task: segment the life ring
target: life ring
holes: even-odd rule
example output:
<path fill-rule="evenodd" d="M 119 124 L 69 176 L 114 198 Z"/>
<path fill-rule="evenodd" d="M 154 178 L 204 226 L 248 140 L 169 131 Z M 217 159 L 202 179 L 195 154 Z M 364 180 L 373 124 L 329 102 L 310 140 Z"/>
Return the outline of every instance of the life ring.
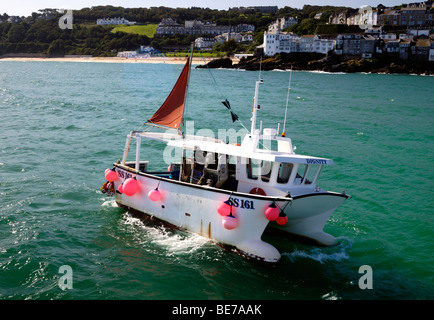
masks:
<path fill-rule="evenodd" d="M 266 195 L 265 191 L 262 188 L 256 187 L 252 189 L 251 189 L 249 193 L 251 194 L 255 194 L 259 195 L 266 196 Z"/>

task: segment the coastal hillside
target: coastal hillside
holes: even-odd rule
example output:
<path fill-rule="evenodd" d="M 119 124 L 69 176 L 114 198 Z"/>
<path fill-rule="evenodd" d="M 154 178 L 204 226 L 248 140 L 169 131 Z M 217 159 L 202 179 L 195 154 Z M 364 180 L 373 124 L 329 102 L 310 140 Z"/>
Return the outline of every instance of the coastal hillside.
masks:
<path fill-rule="evenodd" d="M 342 9 L 344 7 L 320 6 L 312 6 L 306 5 L 301 9 L 287 7 L 281 8 L 274 12 L 264 13 L 256 10 L 243 8 L 232 8 L 232 10 L 219 10 L 207 8 L 170 8 L 166 7 L 136 8 L 126 8 L 107 5 L 81 9 L 73 11 L 73 29 L 59 29 L 59 20 L 62 15 L 55 9 L 42 9 L 28 17 L 14 17 L 7 14 L 0 15 L 0 56 L 13 54 L 30 55 L 40 55 L 52 57 L 59 57 L 65 55 L 90 55 L 103 57 L 116 56 L 117 52 L 137 49 L 142 45 L 149 45 L 161 51 L 185 50 L 198 37 L 207 35 L 188 35 L 174 34 L 170 36 L 155 36 L 156 26 L 165 18 L 169 17 L 182 25 L 187 20 L 199 20 L 205 22 L 212 22 L 220 26 L 233 26 L 241 24 L 253 25 L 255 29 L 253 37 L 253 42 L 249 47 L 239 46 L 235 48 L 235 52 L 241 50 L 254 50 L 255 46 L 260 45 L 262 41 L 263 32 L 267 29 L 269 24 L 278 18 L 290 15 L 309 20 L 318 12 L 327 12 L 321 20 L 316 20 L 309 24 L 303 23 L 298 31 L 302 34 L 315 31 L 318 24 L 326 22 L 326 16 Z M 129 21 L 134 21 L 135 26 L 103 25 L 98 25 L 96 20 L 121 17 Z"/>

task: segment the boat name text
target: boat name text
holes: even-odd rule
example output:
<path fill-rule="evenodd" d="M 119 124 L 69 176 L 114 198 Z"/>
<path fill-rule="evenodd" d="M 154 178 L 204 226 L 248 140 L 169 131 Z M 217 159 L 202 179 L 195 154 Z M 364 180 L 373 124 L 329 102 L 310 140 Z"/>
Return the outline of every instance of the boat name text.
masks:
<path fill-rule="evenodd" d="M 132 178 L 133 176 L 133 175 L 127 172 L 125 172 L 120 170 L 118 171 L 117 172 L 119 177 L 122 178 L 129 179 L 127 178 Z"/>
<path fill-rule="evenodd" d="M 246 200 L 235 198 L 230 198 L 229 201 L 230 205 L 234 207 L 239 207 L 245 209 L 250 209 L 254 210 L 255 209 L 253 200 Z"/>
<path fill-rule="evenodd" d="M 327 160 L 319 159 L 306 159 L 306 163 L 309 164 L 327 164 Z"/>

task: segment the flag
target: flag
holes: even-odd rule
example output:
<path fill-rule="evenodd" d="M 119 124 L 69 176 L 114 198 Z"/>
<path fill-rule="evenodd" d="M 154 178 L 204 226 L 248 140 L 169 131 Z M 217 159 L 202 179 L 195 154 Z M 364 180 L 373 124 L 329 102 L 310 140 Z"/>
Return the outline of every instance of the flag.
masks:
<path fill-rule="evenodd" d="M 223 105 L 231 112 L 232 121 L 235 122 L 238 120 L 239 120 L 239 118 L 231 109 L 231 107 L 229 102 L 226 98 L 225 101 L 222 101 Z"/>

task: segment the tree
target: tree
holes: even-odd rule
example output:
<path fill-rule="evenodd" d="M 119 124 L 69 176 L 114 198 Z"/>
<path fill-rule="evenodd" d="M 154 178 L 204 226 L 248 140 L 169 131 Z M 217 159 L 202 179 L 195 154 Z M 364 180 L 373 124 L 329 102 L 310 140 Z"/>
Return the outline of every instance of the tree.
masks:
<path fill-rule="evenodd" d="M 51 57 L 56 56 L 64 56 L 65 52 L 65 45 L 63 40 L 61 39 L 57 39 L 52 42 L 49 47 L 48 50 L 47 54 Z"/>
<path fill-rule="evenodd" d="M 8 36 L 8 41 L 13 43 L 17 43 L 23 41 L 25 37 L 26 31 L 23 25 L 21 24 L 12 24 L 11 28 L 9 29 Z"/>
<path fill-rule="evenodd" d="M 238 48 L 238 45 L 234 39 L 232 39 L 230 40 L 225 42 L 220 45 L 216 45 L 216 49 L 219 51 L 227 52 L 226 53 L 226 55 L 229 56 L 234 54 Z"/>

